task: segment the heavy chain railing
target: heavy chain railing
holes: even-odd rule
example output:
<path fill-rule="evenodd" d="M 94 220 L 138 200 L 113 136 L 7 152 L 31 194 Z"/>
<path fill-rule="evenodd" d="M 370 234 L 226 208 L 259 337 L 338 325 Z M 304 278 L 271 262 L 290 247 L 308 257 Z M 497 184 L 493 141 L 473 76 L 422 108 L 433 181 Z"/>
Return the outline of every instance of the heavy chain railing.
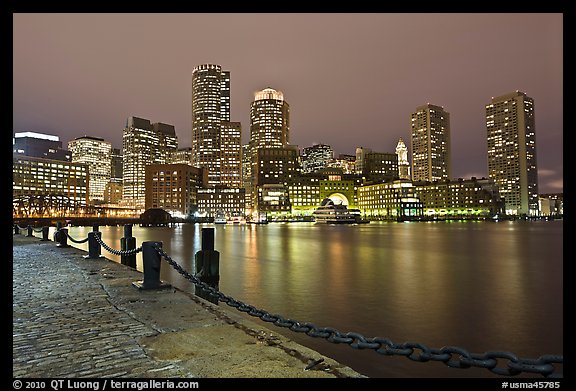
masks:
<path fill-rule="evenodd" d="M 43 228 L 41 228 L 37 229 L 33 228 L 33 231 L 38 233 L 43 232 Z"/>
<path fill-rule="evenodd" d="M 168 263 L 179 273 L 188 280 L 208 292 L 220 301 L 252 316 L 280 327 L 284 327 L 296 332 L 304 333 L 312 337 L 325 339 L 330 342 L 347 344 L 355 349 L 371 349 L 382 355 L 399 355 L 418 362 L 439 361 L 452 368 L 466 368 L 475 367 L 488 369 L 494 374 L 506 376 L 514 376 L 524 372 L 540 374 L 548 378 L 562 377 L 562 373 L 555 373 L 556 369 L 553 364 L 563 364 L 563 355 L 543 355 L 536 359 L 518 358 L 514 353 L 499 351 L 480 353 L 471 353 L 461 347 L 447 346 L 440 348 L 431 348 L 421 343 L 407 342 L 399 344 L 393 342 L 389 339 L 379 337 L 367 338 L 358 333 L 352 332 L 342 333 L 334 328 L 324 327 L 318 327 L 310 323 L 304 323 L 285 318 L 280 315 L 272 314 L 226 295 L 186 271 L 159 246 L 153 246 L 159 255 L 165 258 Z M 498 366 L 500 359 L 506 361 L 506 366 Z"/>
<path fill-rule="evenodd" d="M 68 238 L 69 239 L 73 242 L 79 244 L 86 243 L 89 239 L 89 237 L 84 238 L 86 239 L 79 240 L 75 239 L 71 236 L 70 235 L 67 231 L 68 230 L 62 230 L 59 232 L 64 232 L 64 233 Z"/>
<path fill-rule="evenodd" d="M 142 251 L 142 246 L 139 247 L 134 249 L 128 250 L 116 250 L 112 248 L 102 241 L 102 239 L 98 236 L 100 235 L 94 235 L 95 238 L 98 243 L 104 248 L 111 253 L 115 255 L 122 256 L 127 256 L 135 254 Z"/>

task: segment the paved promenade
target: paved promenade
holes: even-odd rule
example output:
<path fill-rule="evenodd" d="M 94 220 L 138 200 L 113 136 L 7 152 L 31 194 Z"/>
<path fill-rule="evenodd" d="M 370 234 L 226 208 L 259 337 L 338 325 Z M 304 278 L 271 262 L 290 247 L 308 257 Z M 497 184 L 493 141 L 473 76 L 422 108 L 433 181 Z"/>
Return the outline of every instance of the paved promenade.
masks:
<path fill-rule="evenodd" d="M 86 252 L 72 247 L 59 249 L 53 241 L 41 242 L 38 237 L 29 238 L 24 235 L 13 235 L 13 374 L 14 378 L 35 377 L 129 377 L 133 378 L 198 377 L 280 377 L 284 378 L 307 377 L 364 377 L 358 373 L 259 324 L 248 320 L 234 310 L 215 305 L 173 288 L 160 291 L 139 291 L 130 284 L 142 278 L 142 274 L 128 267 L 106 259 L 88 260 L 83 258 Z M 325 359 L 310 370 L 305 370 L 307 365 L 321 358 Z M 169 267 L 163 260 L 162 267 Z"/>

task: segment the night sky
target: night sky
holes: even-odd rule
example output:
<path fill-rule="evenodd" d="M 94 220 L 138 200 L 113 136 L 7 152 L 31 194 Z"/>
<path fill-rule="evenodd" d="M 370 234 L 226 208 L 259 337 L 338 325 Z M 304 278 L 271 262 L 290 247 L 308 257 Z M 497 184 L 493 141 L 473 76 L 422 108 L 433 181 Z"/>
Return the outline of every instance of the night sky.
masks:
<path fill-rule="evenodd" d="M 317 142 L 331 145 L 336 153 L 353 154 L 358 145 L 380 152 L 393 152 L 400 136 L 409 147 L 411 114 L 418 106 L 428 103 L 443 106 L 451 116 L 452 172 L 455 177 L 487 176 L 485 106 L 494 97 L 520 90 L 535 100 L 537 156 L 540 193 L 563 192 L 563 17 L 562 13 L 370 14 L 355 13 L 221 14 L 120 13 L 52 14 L 14 13 L 13 20 L 13 132 L 32 131 L 58 135 L 64 143 L 83 135 L 101 137 L 121 148 L 122 131 L 128 116 L 136 116 L 175 125 L 180 147 L 191 146 L 191 80 L 193 68 L 200 63 L 216 63 L 231 72 L 231 119 L 242 123 L 244 144 L 249 140 L 249 110 L 255 91 L 268 87 L 282 91 L 291 111 L 291 143 L 303 148 Z"/>

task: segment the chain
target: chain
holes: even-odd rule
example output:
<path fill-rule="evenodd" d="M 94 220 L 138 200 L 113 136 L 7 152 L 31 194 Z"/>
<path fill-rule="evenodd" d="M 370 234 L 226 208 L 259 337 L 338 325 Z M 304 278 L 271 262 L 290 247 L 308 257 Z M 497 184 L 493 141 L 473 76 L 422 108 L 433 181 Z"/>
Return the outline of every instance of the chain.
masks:
<path fill-rule="evenodd" d="M 38 233 L 43 232 L 43 228 L 41 228 L 37 229 L 33 228 L 33 231 Z"/>
<path fill-rule="evenodd" d="M 64 232 L 65 234 L 72 242 L 80 244 L 87 242 L 89 239 L 89 237 L 84 238 L 86 239 L 81 240 L 77 240 L 71 237 L 67 231 L 68 230 L 63 230 L 60 232 Z"/>
<path fill-rule="evenodd" d="M 143 250 L 141 246 L 137 248 L 129 250 L 116 250 L 110 247 L 103 242 L 99 235 L 94 235 L 95 238 L 98 243 L 104 248 L 111 253 L 115 255 L 122 256 L 127 256 L 135 254 Z"/>
<path fill-rule="evenodd" d="M 26 227 L 21 227 L 17 224 L 15 225 L 21 230 L 25 230 L 28 228 Z"/>
<path fill-rule="evenodd" d="M 553 364 L 563 364 L 563 355 L 543 355 L 536 359 L 519 358 L 511 352 L 500 352 L 470 353 L 466 350 L 459 347 L 447 346 L 437 349 L 419 343 L 407 342 L 400 344 L 394 343 L 390 339 L 381 337 L 367 338 L 360 334 L 352 332 L 342 333 L 335 329 L 327 327 L 317 327 L 310 323 L 303 323 L 277 315 L 244 303 L 224 294 L 213 287 L 207 284 L 185 270 L 160 247 L 154 246 L 152 247 L 179 273 L 194 284 L 199 286 L 220 301 L 252 316 L 280 327 L 284 327 L 296 332 L 300 332 L 316 338 L 323 338 L 330 342 L 347 344 L 355 349 L 371 349 L 382 355 L 399 355 L 418 362 L 439 361 L 452 368 L 468 368 L 472 367 L 485 368 L 498 375 L 509 376 L 514 376 L 523 372 L 536 373 L 548 378 L 557 377 L 562 377 L 562 373 L 555 373 L 555 368 Z M 505 365 L 498 366 L 500 360 L 505 361 Z"/>

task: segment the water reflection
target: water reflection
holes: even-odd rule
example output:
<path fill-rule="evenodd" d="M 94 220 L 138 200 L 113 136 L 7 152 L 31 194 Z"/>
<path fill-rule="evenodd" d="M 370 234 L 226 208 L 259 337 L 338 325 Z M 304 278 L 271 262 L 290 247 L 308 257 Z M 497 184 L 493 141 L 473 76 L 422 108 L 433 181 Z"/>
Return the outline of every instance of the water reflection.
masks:
<path fill-rule="evenodd" d="M 416 341 L 435 348 L 450 345 L 460 346 L 472 352 L 495 350 L 511 351 L 522 357 L 537 357 L 542 354 L 562 354 L 563 221 L 546 222 L 460 223 L 376 223 L 354 226 L 318 226 L 308 223 L 230 226 L 183 225 L 172 228 L 132 228 L 138 246 L 145 240 L 162 241 L 166 252 L 186 269 L 193 272 L 193 255 L 201 248 L 201 227 L 215 227 L 215 249 L 220 252 L 220 290 L 238 299 L 283 316 L 345 331 L 355 331 L 367 336 L 390 337 L 394 342 Z M 370 376 L 395 377 L 417 376 L 436 377 L 496 377 L 485 369 L 455 370 L 438 363 L 414 363 L 402 357 L 385 357 L 372 352 L 362 352 L 281 329 L 276 329 L 297 341 L 345 363 Z M 193 290 L 188 282 L 163 262 L 161 277 L 182 289 Z M 103 241 L 119 250 L 123 227 L 101 227 Z M 91 227 L 69 227 L 72 237 L 85 238 Z M 116 262 L 120 259 L 103 249 L 103 254 Z M 142 269 L 141 253 L 137 255 L 137 268 Z M 72 245 L 86 249 L 88 245 Z"/>

